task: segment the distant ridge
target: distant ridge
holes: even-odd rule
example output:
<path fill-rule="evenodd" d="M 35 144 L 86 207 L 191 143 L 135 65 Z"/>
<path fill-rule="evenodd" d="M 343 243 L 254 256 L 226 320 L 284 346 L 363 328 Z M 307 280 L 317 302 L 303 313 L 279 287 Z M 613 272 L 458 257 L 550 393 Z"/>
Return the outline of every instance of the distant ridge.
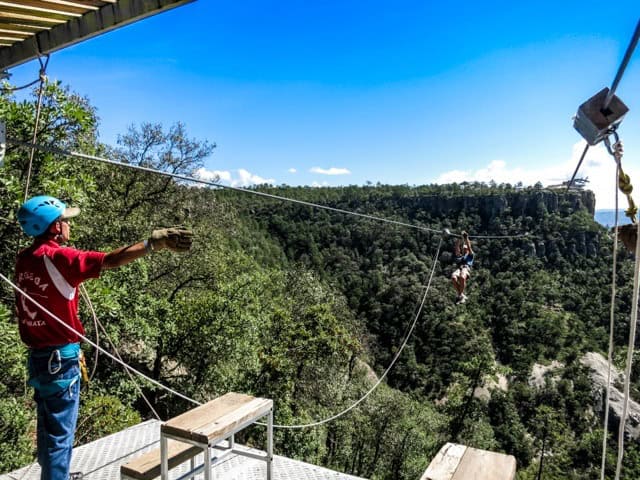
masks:
<path fill-rule="evenodd" d="M 615 223 L 615 209 L 602 209 L 595 211 L 594 218 L 598 223 L 606 227 L 613 227 Z M 625 214 L 623 209 L 620 209 L 618 216 L 618 224 L 622 225 L 631 223 L 629 218 Z"/>

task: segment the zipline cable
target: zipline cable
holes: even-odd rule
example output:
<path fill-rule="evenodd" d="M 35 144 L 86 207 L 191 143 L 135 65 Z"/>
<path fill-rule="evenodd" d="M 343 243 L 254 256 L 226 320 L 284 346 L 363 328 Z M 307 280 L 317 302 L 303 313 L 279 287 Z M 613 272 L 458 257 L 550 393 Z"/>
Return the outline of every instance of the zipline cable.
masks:
<path fill-rule="evenodd" d="M 631 57 L 637 45 L 640 35 L 640 19 L 636 26 L 634 33 L 619 67 L 611 87 L 603 104 L 603 110 L 608 107 L 614 95 L 620 81 L 625 71 Z"/>
<path fill-rule="evenodd" d="M 618 160 L 616 163 L 616 171 L 614 187 L 615 191 L 615 204 L 613 254 L 611 295 L 610 312 L 610 326 L 608 352 L 607 358 L 608 362 L 607 383 L 606 387 L 605 410 L 603 427 L 604 433 L 602 447 L 601 480 L 605 480 L 606 454 L 607 449 L 608 433 L 609 410 L 611 383 L 612 366 L 613 360 L 614 336 L 615 304 L 616 294 L 617 262 L 618 247 L 617 249 L 618 237 L 619 209 L 618 178 L 620 169 Z"/>
<path fill-rule="evenodd" d="M 206 180 L 185 175 L 168 172 L 138 165 L 129 164 L 97 156 L 89 155 L 74 151 L 69 151 L 53 147 L 6 138 L 7 143 L 23 146 L 51 153 L 80 158 L 125 168 L 173 178 L 184 181 L 202 184 L 218 188 L 230 190 L 297 204 L 354 216 L 414 229 L 436 233 L 441 233 L 441 230 L 362 213 L 314 203 L 259 191 L 225 185 Z M 526 237 L 533 238 L 527 234 L 520 235 L 486 236 L 469 235 L 470 238 L 487 238 L 502 239 Z"/>

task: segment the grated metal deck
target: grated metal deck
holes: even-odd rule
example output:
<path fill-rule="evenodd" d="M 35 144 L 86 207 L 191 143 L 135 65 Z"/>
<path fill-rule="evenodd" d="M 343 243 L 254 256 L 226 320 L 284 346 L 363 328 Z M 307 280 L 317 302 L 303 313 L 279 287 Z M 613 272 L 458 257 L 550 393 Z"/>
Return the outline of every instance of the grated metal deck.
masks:
<path fill-rule="evenodd" d="M 151 420 L 74 449 L 72 460 L 71 471 L 82 471 L 86 480 L 118 480 L 120 476 L 120 465 L 126 463 L 133 458 L 159 446 L 160 422 L 156 420 Z M 352 476 L 302 462 L 275 455 L 273 465 L 274 480 L 364 480 L 359 477 Z M 266 480 L 266 469 L 265 462 L 231 454 L 214 467 L 217 480 Z M 0 480 L 40 480 L 40 466 L 35 463 L 29 466 L 7 474 L 0 475 Z M 172 471 L 171 479 L 176 478 L 188 470 L 188 462 Z M 256 450 L 235 444 L 237 448 L 257 452 Z M 202 454 L 195 461 L 202 465 Z M 195 477 L 200 480 L 205 477 L 201 474 Z"/>

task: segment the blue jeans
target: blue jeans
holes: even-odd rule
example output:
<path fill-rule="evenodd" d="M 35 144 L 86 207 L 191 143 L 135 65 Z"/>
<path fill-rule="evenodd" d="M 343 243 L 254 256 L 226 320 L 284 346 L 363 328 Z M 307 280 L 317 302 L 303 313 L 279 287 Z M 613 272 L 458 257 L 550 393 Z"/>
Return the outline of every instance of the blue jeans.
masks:
<path fill-rule="evenodd" d="M 37 438 L 38 462 L 41 467 L 41 480 L 68 480 L 73 443 L 78 414 L 80 386 L 80 372 L 78 358 L 62 358 L 58 356 L 41 356 L 33 352 L 29 359 L 30 383 L 34 381 L 37 385 L 35 390 L 34 399 L 37 404 Z M 66 385 L 58 389 L 57 385 Z"/>

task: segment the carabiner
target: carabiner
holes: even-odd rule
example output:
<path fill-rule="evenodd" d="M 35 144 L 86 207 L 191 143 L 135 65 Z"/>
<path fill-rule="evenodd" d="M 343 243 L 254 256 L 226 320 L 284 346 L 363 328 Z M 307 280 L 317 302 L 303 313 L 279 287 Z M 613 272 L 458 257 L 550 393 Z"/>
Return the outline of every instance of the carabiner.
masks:
<path fill-rule="evenodd" d="M 48 371 L 50 375 L 56 374 L 61 370 L 62 366 L 62 362 L 60 352 L 57 348 L 51 352 L 51 353 L 49 357 L 48 364 Z M 52 363 L 53 361 L 57 362 L 57 363 L 56 367 L 52 369 Z"/>
<path fill-rule="evenodd" d="M 617 133 L 616 129 L 610 129 L 606 134 L 604 137 L 604 142 L 607 149 L 610 154 L 611 155 L 615 157 L 616 153 L 609 139 L 610 136 L 613 135 L 615 140 L 616 141 L 612 144 L 614 145 L 619 142 L 619 137 Z"/>

